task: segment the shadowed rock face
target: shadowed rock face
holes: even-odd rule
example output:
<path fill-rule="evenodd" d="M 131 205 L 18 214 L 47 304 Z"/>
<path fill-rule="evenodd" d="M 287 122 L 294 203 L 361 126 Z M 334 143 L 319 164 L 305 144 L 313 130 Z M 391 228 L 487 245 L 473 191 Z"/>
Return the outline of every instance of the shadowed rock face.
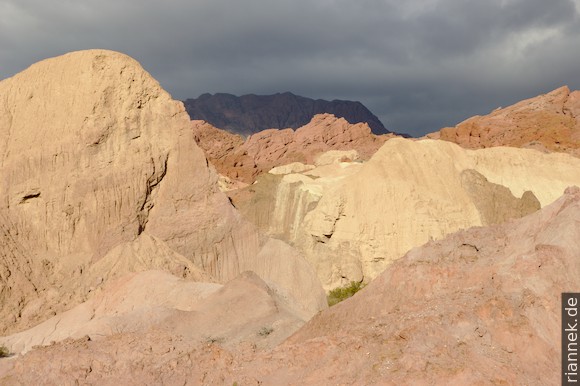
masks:
<path fill-rule="evenodd" d="M 253 225 L 242 219 L 218 188 L 218 177 L 194 139 L 189 118 L 181 102 L 174 101 L 136 61 L 122 54 L 103 50 L 79 51 L 43 61 L 0 83 L 0 298 L 0 331 L 5 333 L 18 331 L 38 323 L 87 299 L 109 280 L 133 271 L 160 269 L 191 280 L 227 282 L 247 270 L 255 271 L 290 303 L 299 300 L 298 312 L 304 317 L 325 307 L 325 297 L 315 274 L 304 259 L 289 246 L 260 234 Z"/>
<path fill-rule="evenodd" d="M 497 184 L 490 183 L 482 174 L 472 169 L 467 169 L 462 171 L 460 176 L 462 185 L 470 196 L 480 214 L 482 225 L 486 225 L 499 224 L 511 219 L 519 218 L 535 212 L 541 208 L 541 204 L 531 191 L 525 191 L 521 198 L 514 197 L 507 187 Z"/>
<path fill-rule="evenodd" d="M 274 167 L 296 162 L 308 163 L 313 164 L 316 158 L 324 152 L 331 150 L 356 150 L 359 157 L 365 160 L 370 158 L 380 147 L 387 140 L 395 136 L 391 134 L 379 136 L 372 134 L 368 125 L 363 123 L 351 124 L 344 119 L 328 114 L 321 114 L 313 117 L 309 123 L 295 130 L 288 129 L 280 130 L 272 129 L 259 132 L 252 135 L 244 141 L 240 136 L 218 129 L 203 121 L 193 121 L 194 134 L 199 146 L 204 150 L 209 160 L 216 168 L 219 173 L 232 179 L 248 183 L 252 183 L 258 175 L 268 171 Z"/>
<path fill-rule="evenodd" d="M 299 96 L 287 92 L 270 95 L 246 95 L 239 97 L 230 94 L 220 93 L 212 95 L 204 94 L 196 99 L 188 99 L 184 102 L 186 109 L 192 120 L 204 120 L 217 127 L 237 134 L 250 135 L 266 129 L 277 128 L 289 128 L 296 129 L 307 124 L 315 114 L 329 113 L 345 119 L 352 124 L 366 122 L 375 134 L 384 134 L 389 132 L 375 115 L 359 102 L 335 100 L 334 101 L 316 100 Z"/>
<path fill-rule="evenodd" d="M 500 108 L 485 116 L 478 116 L 472 117 L 452 128 L 444 128 L 439 132 L 428 135 L 428 137 L 437 138 L 457 143 L 467 148 L 480 148 L 498 146 L 527 147 L 536 149 L 570 153 L 580 157 L 580 91 L 570 91 L 568 87 L 564 86 L 544 95 L 525 100 L 508 107 Z"/>
<path fill-rule="evenodd" d="M 413 250 L 389 267 L 373 282 L 353 297 L 317 315 L 284 343 L 272 349 L 262 351 L 243 343 L 234 347 L 211 342 L 193 346 L 187 339 L 173 337 L 162 331 L 151 331 L 144 335 L 122 333 L 97 341 L 71 340 L 32 351 L 24 357 L 0 361 L 0 381 L 4 383 L 71 383 L 75 381 L 104 384 L 184 383 L 213 384 L 329 384 L 333 383 L 356 384 L 523 384 L 534 385 L 557 384 L 560 378 L 560 293 L 580 288 L 580 228 L 577 220 L 580 215 L 580 190 L 572 187 L 556 202 L 531 215 L 507 224 L 461 231 Z"/>

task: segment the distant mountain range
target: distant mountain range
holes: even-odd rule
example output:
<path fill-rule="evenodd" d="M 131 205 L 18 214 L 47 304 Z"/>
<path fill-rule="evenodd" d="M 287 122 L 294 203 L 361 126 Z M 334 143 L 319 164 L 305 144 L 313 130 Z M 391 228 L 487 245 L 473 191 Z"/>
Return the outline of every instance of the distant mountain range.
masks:
<path fill-rule="evenodd" d="M 188 99 L 183 102 L 192 120 L 203 120 L 219 128 L 232 132 L 244 135 L 252 134 L 270 128 L 298 128 L 307 124 L 315 114 L 328 113 L 345 119 L 350 123 L 366 122 L 370 127 L 373 133 L 380 134 L 390 133 L 376 116 L 360 102 L 339 100 L 330 101 L 299 96 L 289 92 L 270 95 L 256 95 L 252 94 L 237 96 L 225 93 L 210 94 L 206 93 L 195 99 Z"/>

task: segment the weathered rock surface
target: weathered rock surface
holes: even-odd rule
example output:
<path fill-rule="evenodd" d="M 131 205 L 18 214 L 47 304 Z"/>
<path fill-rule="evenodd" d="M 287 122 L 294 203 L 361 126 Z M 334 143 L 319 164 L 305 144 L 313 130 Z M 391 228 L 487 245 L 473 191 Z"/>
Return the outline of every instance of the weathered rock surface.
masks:
<path fill-rule="evenodd" d="M 289 128 L 296 129 L 307 124 L 315 114 L 328 113 L 346 119 L 350 124 L 367 123 L 375 134 L 384 134 L 389 132 L 377 117 L 359 102 L 336 100 L 331 101 L 310 99 L 287 92 L 270 95 L 244 95 L 240 97 L 225 93 L 209 94 L 204 94 L 195 99 L 188 99 L 184 102 L 186 109 L 192 120 L 204 120 L 215 126 L 234 133 L 249 135 L 271 128 Z"/>
<path fill-rule="evenodd" d="M 499 224 L 512 219 L 521 217 L 534 212 L 540 208 L 540 203 L 531 191 L 528 190 L 524 192 L 520 199 L 513 196 L 507 187 L 489 182 L 482 174 L 473 169 L 465 169 L 460 175 L 462 187 L 464 187 L 467 193 L 471 198 L 481 217 L 482 224 L 486 225 L 491 224 Z"/>
<path fill-rule="evenodd" d="M 488 115 L 472 117 L 452 128 L 444 128 L 439 132 L 428 135 L 428 137 L 437 138 L 457 143 L 468 148 L 481 148 L 497 146 L 527 147 L 543 150 L 569 153 L 580 157 L 580 91 L 570 91 L 568 87 L 564 86 L 549 93 L 525 100 L 508 107 L 496 109 Z"/>
<path fill-rule="evenodd" d="M 262 351 L 244 344 L 234 347 L 212 343 L 191 347 L 187 339 L 171 336 L 162 331 L 152 331 L 144 336 L 124 333 L 96 341 L 79 340 L 60 343 L 29 352 L 26 356 L 0 360 L 0 382 L 10 384 L 58 383 L 139 384 L 264 384 L 268 385 L 311 384 L 521 384 L 534 385 L 557 384 L 560 378 L 560 310 L 561 292 L 580 290 L 580 224 L 580 190 L 572 187 L 556 202 L 529 216 L 504 224 L 461 231 L 413 250 L 390 266 L 374 281 L 353 297 L 317 315 L 288 340 L 274 349 Z"/>
<path fill-rule="evenodd" d="M 52 341 L 57 342 L 71 337 L 77 339 L 87 336 L 93 339 L 122 332 L 144 331 L 168 317 L 168 313 L 175 309 L 191 311 L 199 301 L 217 291 L 222 285 L 181 280 L 170 274 L 160 271 L 144 271 L 137 274 L 133 273 L 126 276 L 104 289 L 87 301 L 66 312 L 61 313 L 42 323 L 28 330 L 0 339 L 0 344 L 4 345 L 13 353 L 27 352 L 35 346 L 46 345 Z"/>
<path fill-rule="evenodd" d="M 126 275 L 109 285 L 89 300 L 28 330 L 0 339 L 0 344 L 8 348 L 10 352 L 20 354 L 27 352 L 35 347 L 69 339 L 81 339 L 85 337 L 94 340 L 121 333 L 145 333 L 152 329 L 161 329 L 191 340 L 193 345 L 212 339 L 218 340 L 223 344 L 231 345 L 242 341 L 271 346 L 281 342 L 305 322 L 292 311 L 293 306 L 288 304 L 261 280 L 255 273 L 248 271 L 224 285 L 183 280 L 162 271 L 144 271 Z M 261 336 L 259 331 L 265 329 Z"/>
<path fill-rule="evenodd" d="M 411 249 L 432 240 L 468 227 L 494 224 L 524 216 L 554 201 L 570 185 L 580 185 L 580 159 L 560 153 L 546 154 L 532 150 L 500 147 L 476 150 L 467 150 L 446 141 L 391 139 L 366 163 L 340 163 L 319 167 L 305 172 L 259 178 L 258 183 L 241 190 L 228 193 L 233 203 L 248 219 L 273 236 L 287 241 L 302 251 L 315 268 L 326 289 L 362 280 L 369 281 L 382 272 L 388 265 Z"/>
<path fill-rule="evenodd" d="M 216 168 L 219 173 L 232 179 L 251 184 L 257 176 L 275 167 L 295 162 L 313 164 L 319 155 L 330 150 L 342 150 L 346 151 L 355 150 L 361 159 L 369 159 L 380 147 L 384 142 L 396 136 L 391 134 L 378 136 L 371 133 L 369 126 L 363 123 L 351 124 L 344 119 L 328 114 L 320 114 L 313 117 L 308 124 L 295 130 L 289 129 L 280 130 L 276 129 L 265 130 L 252 135 L 243 144 L 241 137 L 215 128 L 203 121 L 193 121 L 194 134 L 199 146 L 204 150 L 209 160 Z"/>
<path fill-rule="evenodd" d="M 580 214 L 580 189 L 574 188 L 550 206 L 525 218 L 502 225 L 459 232 L 441 241 L 434 241 L 412 251 L 391 266 L 359 294 L 315 318 L 289 341 L 288 348 L 298 345 L 305 348 L 315 342 L 325 342 L 328 356 L 336 355 L 341 366 L 333 366 L 337 373 L 326 372 L 328 379 L 332 375 L 347 383 L 362 378 L 367 384 L 384 380 L 390 383 L 473 384 L 489 382 L 499 384 L 535 384 L 558 383 L 560 375 L 560 312 L 561 293 L 580 288 L 580 227 L 577 219 Z M 311 376 L 316 377 L 313 366 Z"/>
<path fill-rule="evenodd" d="M 88 299 L 94 289 L 108 280 L 135 270 L 160 269 L 194 280 L 227 282 L 247 270 L 257 271 L 270 287 L 295 304 L 298 313 L 311 315 L 325 307 L 325 298 L 315 274 L 304 259 L 289 246 L 260 234 L 254 226 L 241 218 L 218 187 L 218 177 L 194 139 L 189 118 L 182 104 L 173 100 L 137 62 L 122 54 L 101 50 L 77 52 L 43 61 L 0 83 L 0 236 L 3 242 L 0 247 L 0 332 L 9 333 L 23 330 Z M 295 274 L 301 278 L 294 280 L 287 277 Z"/>

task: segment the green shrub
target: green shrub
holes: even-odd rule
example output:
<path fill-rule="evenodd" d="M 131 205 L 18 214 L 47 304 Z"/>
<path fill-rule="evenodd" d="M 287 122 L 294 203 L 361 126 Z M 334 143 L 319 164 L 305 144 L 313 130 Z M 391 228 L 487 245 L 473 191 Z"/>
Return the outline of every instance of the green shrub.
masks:
<path fill-rule="evenodd" d="M 7 357 L 11 355 L 11 354 L 7 347 L 3 345 L 1 346 L 0 347 L 0 358 Z"/>
<path fill-rule="evenodd" d="M 208 345 L 213 344 L 217 344 L 222 343 L 226 340 L 222 337 L 217 337 L 210 336 L 206 337 L 205 341 Z"/>
<path fill-rule="evenodd" d="M 364 284 L 358 282 L 352 281 L 349 285 L 342 287 L 338 287 L 330 291 L 327 297 L 328 305 L 332 306 L 352 296 L 357 292 L 364 288 Z"/>
<path fill-rule="evenodd" d="M 259 336 L 267 336 L 273 332 L 274 330 L 273 328 L 269 327 L 262 327 L 258 333 Z"/>

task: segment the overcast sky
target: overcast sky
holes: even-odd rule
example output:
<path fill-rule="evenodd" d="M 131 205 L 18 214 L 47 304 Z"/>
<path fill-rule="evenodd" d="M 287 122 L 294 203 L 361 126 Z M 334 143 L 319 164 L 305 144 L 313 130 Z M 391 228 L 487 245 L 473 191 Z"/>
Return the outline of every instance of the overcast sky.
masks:
<path fill-rule="evenodd" d="M 0 79 L 9 77 L 41 59 L 80 49 L 103 48 L 121 51 L 135 58 L 177 99 L 194 98 L 203 93 L 268 94 L 287 91 L 313 98 L 359 100 L 378 116 L 388 129 L 418 135 L 457 123 L 473 115 L 486 114 L 495 108 L 546 92 L 565 84 L 580 90 L 580 0 L 229 0 L 92 0 L 0 0 Z"/>

